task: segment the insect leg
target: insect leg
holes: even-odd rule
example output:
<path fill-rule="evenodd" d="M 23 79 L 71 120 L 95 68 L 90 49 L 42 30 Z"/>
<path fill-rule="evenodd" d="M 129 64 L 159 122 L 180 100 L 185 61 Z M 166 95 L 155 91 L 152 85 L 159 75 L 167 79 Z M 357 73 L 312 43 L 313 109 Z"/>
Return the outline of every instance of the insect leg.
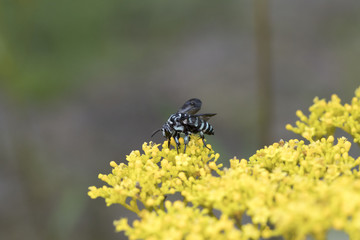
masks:
<path fill-rule="evenodd" d="M 179 138 L 179 134 L 177 134 L 179 133 L 175 134 L 174 139 L 176 143 L 176 148 L 178 153 L 179 153 L 178 149 L 180 145 Z"/>
<path fill-rule="evenodd" d="M 204 147 L 208 148 L 210 151 L 211 149 L 206 146 L 204 138 L 205 138 L 203 133 L 201 130 L 199 133 L 204 145 Z"/>
<path fill-rule="evenodd" d="M 185 133 L 184 140 L 184 152 L 185 154 L 187 144 L 189 143 L 190 138 L 189 137 L 189 133 L 187 133 L 189 132 Z"/>

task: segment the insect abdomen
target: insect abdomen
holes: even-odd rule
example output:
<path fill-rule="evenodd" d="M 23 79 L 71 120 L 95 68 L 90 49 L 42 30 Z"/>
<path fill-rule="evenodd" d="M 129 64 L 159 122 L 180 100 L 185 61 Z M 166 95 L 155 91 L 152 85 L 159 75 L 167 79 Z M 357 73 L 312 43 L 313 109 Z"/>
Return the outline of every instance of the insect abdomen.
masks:
<path fill-rule="evenodd" d="M 206 134 L 211 135 L 215 134 L 214 133 L 214 130 L 212 126 L 207 122 L 203 120 L 200 119 L 201 123 L 200 128 L 199 127 L 200 131 L 201 131 Z"/>
<path fill-rule="evenodd" d="M 194 133 L 202 132 L 209 135 L 213 135 L 214 134 L 214 130 L 212 126 L 206 121 L 196 116 L 189 116 L 188 118 L 184 120 L 184 124 L 188 127 L 188 131 Z"/>

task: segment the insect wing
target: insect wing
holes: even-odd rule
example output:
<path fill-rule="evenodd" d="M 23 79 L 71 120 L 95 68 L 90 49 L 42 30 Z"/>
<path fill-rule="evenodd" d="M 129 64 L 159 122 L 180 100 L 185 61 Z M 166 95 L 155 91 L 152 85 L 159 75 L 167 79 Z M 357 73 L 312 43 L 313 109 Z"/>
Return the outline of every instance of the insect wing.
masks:
<path fill-rule="evenodd" d="M 178 113 L 183 113 L 192 115 L 198 112 L 201 108 L 202 103 L 200 99 L 194 98 L 185 102 L 182 107 L 178 110 Z"/>
<path fill-rule="evenodd" d="M 216 115 L 216 113 L 208 113 L 206 114 L 200 114 L 194 115 L 192 116 L 197 117 L 201 119 L 201 120 L 208 121 L 211 117 Z"/>

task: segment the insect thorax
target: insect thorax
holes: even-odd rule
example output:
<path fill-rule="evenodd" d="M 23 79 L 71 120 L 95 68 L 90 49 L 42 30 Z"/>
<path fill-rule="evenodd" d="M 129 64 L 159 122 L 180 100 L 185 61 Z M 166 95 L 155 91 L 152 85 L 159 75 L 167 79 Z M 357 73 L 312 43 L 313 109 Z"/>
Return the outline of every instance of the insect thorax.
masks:
<path fill-rule="evenodd" d="M 181 132 L 185 132 L 185 127 L 182 121 L 190 116 L 188 114 L 176 113 L 174 114 L 172 114 L 167 121 L 164 126 L 167 125 L 168 128 L 174 130 L 172 131 Z"/>

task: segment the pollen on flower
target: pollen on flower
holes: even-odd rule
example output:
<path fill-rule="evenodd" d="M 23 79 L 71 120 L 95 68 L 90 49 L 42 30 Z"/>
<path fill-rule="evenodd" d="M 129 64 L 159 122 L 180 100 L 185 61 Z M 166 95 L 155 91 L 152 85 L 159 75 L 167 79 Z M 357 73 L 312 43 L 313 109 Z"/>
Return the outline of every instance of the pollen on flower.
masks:
<path fill-rule="evenodd" d="M 217 168 L 217 166 L 215 162 L 211 162 L 210 164 L 209 162 L 209 167 L 214 170 L 218 169 Z"/>
<path fill-rule="evenodd" d="M 346 141 L 344 145 L 346 151 L 348 152 L 350 150 L 351 146 L 351 142 Z"/>
<path fill-rule="evenodd" d="M 177 184 L 175 185 L 182 185 L 182 181 L 180 179 L 176 179 L 175 183 Z"/>
<path fill-rule="evenodd" d="M 334 142 L 334 138 L 331 134 L 331 136 L 329 136 L 327 140 L 329 143 L 333 143 Z"/>
<path fill-rule="evenodd" d="M 153 206 L 155 202 L 154 199 L 150 198 L 149 197 L 146 201 L 146 206 Z"/>
<path fill-rule="evenodd" d="M 118 166 L 117 165 L 115 161 L 111 161 L 110 164 L 110 166 L 114 168 Z"/>
<path fill-rule="evenodd" d="M 176 146 L 176 143 L 174 138 L 172 137 L 171 136 L 170 143 L 172 146 Z"/>
<path fill-rule="evenodd" d="M 180 172 L 178 176 L 179 176 L 180 179 L 184 181 L 187 180 L 186 174 L 184 172 Z"/>

